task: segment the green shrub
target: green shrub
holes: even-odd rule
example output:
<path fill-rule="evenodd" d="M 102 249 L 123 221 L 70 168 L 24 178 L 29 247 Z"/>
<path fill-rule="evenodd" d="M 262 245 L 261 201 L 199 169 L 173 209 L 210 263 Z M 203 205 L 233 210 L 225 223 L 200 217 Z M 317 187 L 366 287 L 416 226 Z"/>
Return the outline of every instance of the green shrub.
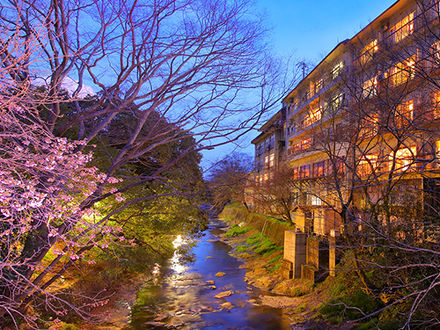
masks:
<path fill-rule="evenodd" d="M 273 264 L 276 263 L 282 259 L 283 255 L 281 254 L 277 256 L 276 256 L 269 261 L 269 264 Z"/>
<path fill-rule="evenodd" d="M 254 235 L 247 238 L 246 243 L 249 246 L 255 245 L 256 244 L 262 240 L 264 240 L 264 236 L 260 233 L 258 233 Z"/>
<path fill-rule="evenodd" d="M 239 253 L 245 252 L 249 250 L 249 245 L 248 247 L 245 243 L 244 245 L 240 245 L 235 248 L 235 250 L 238 254 Z"/>
<path fill-rule="evenodd" d="M 248 232 L 251 228 L 244 226 L 241 227 L 235 224 L 225 233 L 225 237 L 233 237 L 237 236 L 242 235 Z"/>
<path fill-rule="evenodd" d="M 264 256 L 268 256 L 278 251 L 280 251 L 284 248 L 277 246 L 278 245 L 272 243 L 268 238 L 265 239 L 259 243 L 256 244 L 253 248 L 255 252 L 259 254 Z"/>
<path fill-rule="evenodd" d="M 324 318 L 333 323 L 339 323 L 346 319 L 354 320 L 359 318 L 363 316 L 363 315 L 357 308 L 361 310 L 366 314 L 371 313 L 381 307 L 381 303 L 373 297 L 366 294 L 363 291 L 359 290 L 354 293 L 344 296 L 339 300 L 334 299 L 328 304 L 322 306 L 319 310 L 320 313 Z"/>

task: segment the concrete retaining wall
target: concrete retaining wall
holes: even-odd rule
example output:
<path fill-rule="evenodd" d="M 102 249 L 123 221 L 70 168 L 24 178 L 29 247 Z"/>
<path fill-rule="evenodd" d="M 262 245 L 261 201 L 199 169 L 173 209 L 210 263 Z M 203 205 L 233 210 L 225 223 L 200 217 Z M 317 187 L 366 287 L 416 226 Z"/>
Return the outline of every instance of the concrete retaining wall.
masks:
<path fill-rule="evenodd" d="M 255 228 L 272 242 L 280 246 L 284 246 L 284 232 L 287 230 L 292 230 L 294 227 L 286 223 L 283 223 L 274 218 L 259 214 L 249 212 L 243 207 L 228 205 L 224 209 L 219 215 L 219 219 L 223 220 L 230 224 L 235 224 L 244 223 L 249 226 Z"/>

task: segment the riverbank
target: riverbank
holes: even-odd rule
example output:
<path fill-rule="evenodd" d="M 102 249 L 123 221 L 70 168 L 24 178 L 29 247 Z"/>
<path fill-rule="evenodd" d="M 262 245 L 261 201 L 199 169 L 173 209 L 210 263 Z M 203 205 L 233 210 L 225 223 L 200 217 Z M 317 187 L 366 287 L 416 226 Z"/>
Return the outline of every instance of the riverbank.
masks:
<path fill-rule="evenodd" d="M 347 320 L 347 313 L 339 303 L 334 304 L 337 299 L 346 297 L 351 298 L 350 289 L 344 286 L 349 283 L 355 283 L 341 272 L 337 277 L 329 277 L 321 283 L 313 283 L 307 280 L 297 279 L 284 279 L 280 270 L 283 256 L 283 249 L 284 231 L 295 228 L 274 218 L 259 214 L 251 213 L 243 207 L 238 205 L 228 205 L 218 217 L 228 225 L 227 231 L 222 236 L 221 240 L 232 247 L 231 255 L 243 261 L 242 266 L 245 270 L 245 279 L 248 284 L 256 288 L 259 293 L 257 300 L 260 305 L 278 309 L 282 311 L 282 315 L 290 320 L 290 326 L 296 329 L 308 328 L 319 329 L 352 329 L 357 328 L 355 324 Z M 361 299 L 353 304 L 361 307 L 364 302 L 362 294 Z M 358 317 L 351 315 L 350 320 Z M 359 294 L 355 291 L 354 296 Z"/>
<path fill-rule="evenodd" d="M 258 303 L 264 306 L 280 309 L 285 316 L 290 320 L 292 326 L 301 328 L 312 324 L 316 328 L 328 329 L 329 325 L 319 319 L 317 312 L 322 303 L 330 299 L 329 293 L 325 285 L 314 285 L 310 281 L 302 280 L 287 280 L 282 277 L 277 266 L 281 259 L 283 253 L 280 249 L 271 253 L 261 253 L 255 252 L 255 247 L 251 244 L 259 234 L 255 229 L 250 229 L 243 233 L 236 235 L 228 235 L 234 227 L 234 224 L 222 236 L 221 240 L 232 247 L 231 255 L 244 261 L 241 267 L 245 269 L 245 280 L 247 284 L 257 288 L 259 292 Z M 343 329 L 350 329 L 351 327 L 344 326 Z"/>

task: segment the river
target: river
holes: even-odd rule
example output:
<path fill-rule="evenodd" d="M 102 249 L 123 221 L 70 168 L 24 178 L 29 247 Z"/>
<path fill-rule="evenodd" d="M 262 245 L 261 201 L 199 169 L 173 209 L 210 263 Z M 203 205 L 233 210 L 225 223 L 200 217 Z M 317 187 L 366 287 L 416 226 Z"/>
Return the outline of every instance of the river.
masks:
<path fill-rule="evenodd" d="M 290 329 L 288 319 L 283 315 L 281 310 L 259 305 L 259 291 L 245 283 L 245 270 L 239 267 L 243 262 L 230 255 L 231 247 L 220 241 L 218 235 L 224 232 L 224 224 L 214 219 L 207 230 L 197 238 L 186 239 L 179 236 L 174 243 L 176 248 L 174 255 L 168 263 L 162 267 L 160 275 L 156 281 L 149 281 L 138 293 L 137 303 L 131 308 L 131 319 L 130 326 L 126 329 L 167 329 L 171 328 L 184 329 Z M 227 297 L 218 299 L 213 296 L 226 291 L 230 291 L 234 294 Z M 220 306 L 228 302 L 233 305 L 233 309 L 228 309 L 228 304 Z M 214 276 L 219 272 L 226 273 L 221 277 Z M 207 281 L 215 281 L 208 285 Z"/>

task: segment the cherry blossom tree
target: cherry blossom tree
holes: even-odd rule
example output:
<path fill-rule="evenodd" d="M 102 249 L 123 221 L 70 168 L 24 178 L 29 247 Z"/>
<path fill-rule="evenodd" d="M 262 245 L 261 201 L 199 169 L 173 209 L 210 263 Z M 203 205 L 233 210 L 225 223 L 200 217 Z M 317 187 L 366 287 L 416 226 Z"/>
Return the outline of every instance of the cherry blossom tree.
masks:
<path fill-rule="evenodd" d="M 93 247 L 106 248 L 107 240 L 121 239 L 118 227 L 108 225 L 114 215 L 137 203 L 182 192 L 179 187 L 167 173 L 194 152 L 236 140 L 252 128 L 264 112 L 277 102 L 282 88 L 283 77 L 273 68 L 280 66 L 268 57 L 261 20 L 253 14 L 247 1 L 225 0 L 108 1 L 98 0 L 64 0 L 48 1 L 6 0 L 0 10 L 0 97 L 1 115 L 0 205 L 2 233 L 0 269 L 0 320 L 24 318 L 31 323 L 35 321 L 24 312 L 27 305 L 39 297 L 41 302 L 54 313 L 62 315 L 71 309 L 86 318 L 88 306 L 99 302 L 99 296 L 80 306 L 75 306 L 49 288 L 64 272 Z M 149 182 L 159 182 L 173 189 L 125 200 L 124 193 Z M 124 115 L 129 115 L 132 120 L 115 148 L 108 137 L 113 124 Z M 109 156 L 98 168 L 91 165 L 93 158 L 93 143 Z M 161 158 L 157 151 L 173 143 L 180 147 L 173 157 Z M 143 172 L 129 171 L 130 165 L 143 160 L 149 169 Z M 118 205 L 109 212 L 100 212 L 97 203 L 104 202 Z M 67 79 L 73 79 L 77 84 L 67 93 L 63 89 Z M 96 93 L 84 100 L 86 82 Z M 56 255 L 47 265 L 42 262 L 50 250 Z M 191 136 L 195 143 L 180 143 L 185 136 Z"/>

